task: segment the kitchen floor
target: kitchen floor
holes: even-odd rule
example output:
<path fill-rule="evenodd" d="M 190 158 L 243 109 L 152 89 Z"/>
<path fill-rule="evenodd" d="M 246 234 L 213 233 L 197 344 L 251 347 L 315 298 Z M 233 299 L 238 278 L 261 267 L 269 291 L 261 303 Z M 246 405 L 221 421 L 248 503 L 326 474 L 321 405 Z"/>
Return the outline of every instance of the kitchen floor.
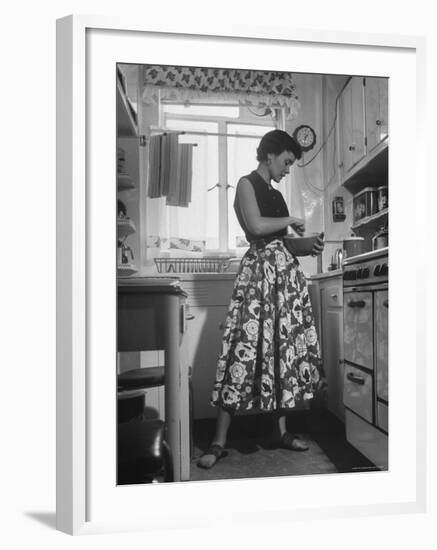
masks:
<path fill-rule="evenodd" d="M 270 414 L 235 417 L 229 431 L 228 443 L 226 447 L 228 455 L 217 462 L 213 468 L 206 470 L 197 466 L 198 458 L 207 448 L 214 431 L 215 421 L 211 419 L 194 421 L 193 430 L 193 446 L 191 466 L 191 481 L 302 475 L 340 473 L 378 470 L 375 466 L 345 440 L 344 424 L 326 410 L 295 412 L 290 418 L 293 423 L 294 431 L 309 445 L 309 451 L 297 452 L 272 448 L 271 435 L 273 424 Z"/>

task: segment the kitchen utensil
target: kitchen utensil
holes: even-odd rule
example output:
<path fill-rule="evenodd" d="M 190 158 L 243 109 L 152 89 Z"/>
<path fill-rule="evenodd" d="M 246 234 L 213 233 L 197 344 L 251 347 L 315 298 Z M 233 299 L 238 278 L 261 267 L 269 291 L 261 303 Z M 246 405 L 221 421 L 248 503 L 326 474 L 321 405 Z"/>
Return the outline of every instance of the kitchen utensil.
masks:
<path fill-rule="evenodd" d="M 298 256 L 303 256 L 310 255 L 314 245 L 319 235 L 317 234 L 312 236 L 306 237 L 296 237 L 289 235 L 284 236 L 284 243 L 287 248 L 293 255 Z"/>
<path fill-rule="evenodd" d="M 388 229 L 385 227 L 381 227 L 375 234 L 372 239 L 372 249 L 374 250 L 386 247 L 388 246 Z"/>
<path fill-rule="evenodd" d="M 341 248 L 339 248 L 335 251 L 334 256 L 334 263 L 336 267 L 336 269 L 340 269 L 342 268 L 343 254 L 343 249 Z"/>
<path fill-rule="evenodd" d="M 364 238 L 352 235 L 343 240 L 343 244 L 344 258 L 358 255 L 364 253 Z"/>
<path fill-rule="evenodd" d="M 376 213 L 377 209 L 377 194 L 376 189 L 371 187 L 367 187 L 355 195 L 353 199 L 353 219 L 355 223 L 364 218 L 372 215 Z"/>
<path fill-rule="evenodd" d="M 388 207 L 388 186 L 381 186 L 377 188 L 377 196 L 378 212 L 383 210 Z"/>

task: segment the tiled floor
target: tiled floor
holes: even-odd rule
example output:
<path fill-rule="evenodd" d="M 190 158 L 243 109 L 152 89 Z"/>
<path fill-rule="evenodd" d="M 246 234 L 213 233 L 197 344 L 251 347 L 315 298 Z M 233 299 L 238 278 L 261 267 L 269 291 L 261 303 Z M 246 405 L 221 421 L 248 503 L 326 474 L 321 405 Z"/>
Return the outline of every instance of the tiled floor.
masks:
<path fill-rule="evenodd" d="M 271 444 L 272 418 L 267 415 L 235 418 L 229 432 L 229 440 L 226 448 L 228 455 L 217 462 L 213 468 L 207 470 L 197 467 L 197 459 L 206 449 L 214 429 L 214 421 L 210 420 L 194 422 L 194 440 L 191 476 L 191 481 L 247 478 L 338 473 L 376 470 L 373 464 L 346 442 L 344 431 L 344 425 L 329 413 L 325 411 L 316 413 L 312 412 L 295 413 L 292 420 L 294 429 L 309 446 L 309 450 L 304 452 L 295 452 L 282 449 L 274 449 Z"/>

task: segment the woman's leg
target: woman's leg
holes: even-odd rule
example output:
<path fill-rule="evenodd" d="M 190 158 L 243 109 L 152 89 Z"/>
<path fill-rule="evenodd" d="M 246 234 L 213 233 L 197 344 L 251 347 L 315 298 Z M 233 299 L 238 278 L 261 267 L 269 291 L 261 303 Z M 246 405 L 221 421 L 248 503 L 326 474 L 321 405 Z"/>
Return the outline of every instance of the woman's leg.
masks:
<path fill-rule="evenodd" d="M 217 444 L 223 447 L 225 446 L 227 438 L 227 433 L 232 419 L 232 415 L 230 411 L 221 407 L 220 406 L 218 413 L 216 425 L 216 429 L 212 444 Z"/>
<path fill-rule="evenodd" d="M 224 448 L 227 438 L 227 434 L 232 418 L 232 413 L 228 410 L 220 407 L 218 411 L 215 433 L 210 446 L 206 453 L 200 457 L 198 465 L 204 468 L 211 468 L 216 463 L 218 459 L 224 456 Z"/>
<path fill-rule="evenodd" d="M 287 432 L 286 425 L 286 417 L 284 413 L 278 413 L 277 418 L 278 427 L 280 440 L 280 446 L 287 449 L 297 451 L 305 451 L 309 448 L 304 442 L 299 439 L 294 435 Z"/>

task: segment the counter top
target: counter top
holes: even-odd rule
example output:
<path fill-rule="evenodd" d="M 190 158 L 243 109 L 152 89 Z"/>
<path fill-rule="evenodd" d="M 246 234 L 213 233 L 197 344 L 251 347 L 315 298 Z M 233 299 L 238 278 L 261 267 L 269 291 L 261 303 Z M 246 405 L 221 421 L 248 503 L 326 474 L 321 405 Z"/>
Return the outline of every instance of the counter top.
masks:
<path fill-rule="evenodd" d="M 317 280 L 329 278 L 333 277 L 337 277 L 342 275 L 343 271 L 342 269 L 336 269 L 336 270 L 320 273 L 315 274 L 308 277 L 308 280 L 312 281 L 313 280 Z"/>
<path fill-rule="evenodd" d="M 378 249 L 374 250 L 358 255 L 344 258 L 343 265 L 347 265 L 357 263 L 368 260 L 374 259 L 380 257 L 384 257 L 388 256 L 388 247 Z"/>
<path fill-rule="evenodd" d="M 119 290 L 122 289 L 122 292 L 137 292 L 160 293 L 187 295 L 181 286 L 179 278 L 175 277 L 155 277 L 144 276 L 140 277 L 118 277 L 117 282 L 117 286 Z"/>

